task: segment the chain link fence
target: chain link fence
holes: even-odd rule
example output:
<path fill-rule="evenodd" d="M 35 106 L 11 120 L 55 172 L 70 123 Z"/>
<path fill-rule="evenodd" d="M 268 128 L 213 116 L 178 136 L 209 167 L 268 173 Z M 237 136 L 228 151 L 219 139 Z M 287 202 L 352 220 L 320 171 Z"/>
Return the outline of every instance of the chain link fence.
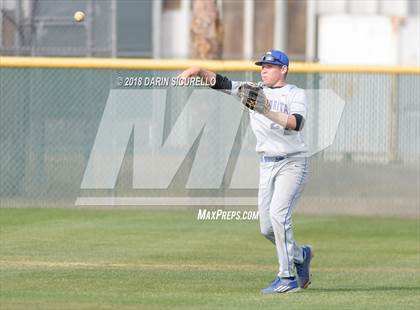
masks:
<path fill-rule="evenodd" d="M 106 0 L 3 0 L 0 3 L 0 55 L 15 56 L 48 56 L 95 57 L 152 57 L 153 1 Z M 77 11 L 85 12 L 86 19 L 81 22 L 77 22 L 72 18 Z"/>
<path fill-rule="evenodd" d="M 152 105 L 146 105 L 140 99 L 131 112 L 137 120 L 128 134 L 128 140 L 114 186 L 109 188 L 82 188 L 82 182 L 112 91 L 133 92 L 133 89 L 119 89 L 116 85 L 119 77 L 174 77 L 178 71 L 99 69 L 25 68 L 0 67 L 0 91 L 1 95 L 0 114 L 0 201 L 2 206 L 74 206 L 82 197 L 112 197 L 114 202 L 123 198 L 119 204 L 129 203 L 125 198 L 145 198 L 138 204 L 154 204 L 153 198 L 177 197 L 188 204 L 188 198 L 211 197 L 232 205 L 253 205 L 256 201 L 258 170 L 258 161 L 254 151 L 253 136 L 249 134 L 247 113 L 243 113 L 239 118 L 221 184 L 218 188 L 188 188 L 187 184 L 201 143 L 208 138 L 208 156 L 213 156 L 215 165 L 223 161 L 223 152 L 226 148 L 224 126 L 235 119 L 235 115 L 226 116 L 216 109 L 207 111 L 209 116 L 199 134 L 183 141 L 179 136 L 179 147 L 185 154 L 167 188 L 134 188 L 133 181 L 135 170 L 136 155 L 136 149 L 150 145 L 161 139 L 162 146 L 173 131 L 193 93 L 193 89 L 174 87 L 163 89 L 149 89 L 165 91 L 164 104 L 159 103 L 159 95 L 152 95 Z M 345 104 L 332 145 L 314 154 L 311 158 L 310 176 L 299 210 L 307 213 L 328 212 L 344 214 L 419 215 L 420 135 L 420 76 L 415 74 L 367 73 L 292 73 L 288 76 L 289 82 L 307 90 L 330 89 L 344 100 Z M 309 101 L 309 118 L 317 120 L 306 128 L 306 139 L 311 143 L 322 137 L 320 132 L 322 117 L 326 115 L 319 98 L 315 97 Z M 240 166 L 241 154 L 252 154 L 252 163 L 246 176 L 254 186 L 246 188 L 232 188 L 236 170 Z M 227 76 L 235 80 L 259 80 L 259 73 L 227 72 Z M 183 133 L 192 132 L 195 115 L 191 114 L 181 126 Z M 210 124 L 217 128 L 210 137 L 204 138 L 206 126 Z M 202 171 L 203 179 L 215 172 L 209 167 Z M 160 161 L 162 166 L 170 166 L 174 163 L 168 159 Z M 215 104 L 210 97 L 204 103 L 210 107 Z M 119 128 L 116 119 L 110 134 Z M 109 141 L 109 152 L 113 152 L 113 141 Z M 169 199 L 164 204 L 177 204 Z"/>

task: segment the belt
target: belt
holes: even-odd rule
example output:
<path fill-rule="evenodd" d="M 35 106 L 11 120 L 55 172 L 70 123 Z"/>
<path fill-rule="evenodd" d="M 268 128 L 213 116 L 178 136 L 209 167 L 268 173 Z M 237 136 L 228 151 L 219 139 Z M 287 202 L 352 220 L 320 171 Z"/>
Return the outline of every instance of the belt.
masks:
<path fill-rule="evenodd" d="M 278 162 L 286 158 L 287 157 L 279 156 L 267 156 L 261 155 L 260 158 L 260 162 Z"/>

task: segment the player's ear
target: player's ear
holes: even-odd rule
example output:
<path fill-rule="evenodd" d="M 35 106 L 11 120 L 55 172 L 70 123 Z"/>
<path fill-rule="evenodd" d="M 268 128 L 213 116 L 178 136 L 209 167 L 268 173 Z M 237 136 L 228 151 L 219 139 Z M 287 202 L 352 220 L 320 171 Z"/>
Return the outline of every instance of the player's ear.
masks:
<path fill-rule="evenodd" d="M 288 66 L 283 65 L 281 68 L 282 75 L 283 74 L 287 74 L 288 72 Z"/>

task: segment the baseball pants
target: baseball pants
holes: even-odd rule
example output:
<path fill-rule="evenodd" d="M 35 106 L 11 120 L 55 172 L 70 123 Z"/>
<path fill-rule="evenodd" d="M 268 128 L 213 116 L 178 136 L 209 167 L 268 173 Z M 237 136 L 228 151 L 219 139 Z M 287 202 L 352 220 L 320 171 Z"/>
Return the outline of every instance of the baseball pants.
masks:
<path fill-rule="evenodd" d="M 293 236 L 292 221 L 292 214 L 298 200 L 303 190 L 308 169 L 308 158 L 286 158 L 277 162 L 260 162 L 260 177 L 258 199 L 258 208 L 259 212 L 261 233 L 275 245 L 277 253 L 279 265 L 279 271 L 278 276 L 283 277 L 294 277 L 294 271 L 293 273 L 294 262 L 301 263 L 303 260 L 302 248 L 296 243 Z"/>

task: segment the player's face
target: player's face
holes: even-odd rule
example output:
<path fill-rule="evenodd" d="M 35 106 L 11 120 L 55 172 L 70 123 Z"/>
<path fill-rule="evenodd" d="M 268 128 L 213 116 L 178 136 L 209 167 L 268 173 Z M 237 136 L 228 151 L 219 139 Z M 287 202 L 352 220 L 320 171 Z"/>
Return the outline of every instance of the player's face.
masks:
<path fill-rule="evenodd" d="M 287 74 L 287 68 L 286 66 L 282 66 L 269 64 L 263 64 L 261 70 L 261 76 L 262 80 L 266 86 L 270 87 L 277 86 L 282 86 L 280 85 L 284 83 L 286 72 Z"/>

